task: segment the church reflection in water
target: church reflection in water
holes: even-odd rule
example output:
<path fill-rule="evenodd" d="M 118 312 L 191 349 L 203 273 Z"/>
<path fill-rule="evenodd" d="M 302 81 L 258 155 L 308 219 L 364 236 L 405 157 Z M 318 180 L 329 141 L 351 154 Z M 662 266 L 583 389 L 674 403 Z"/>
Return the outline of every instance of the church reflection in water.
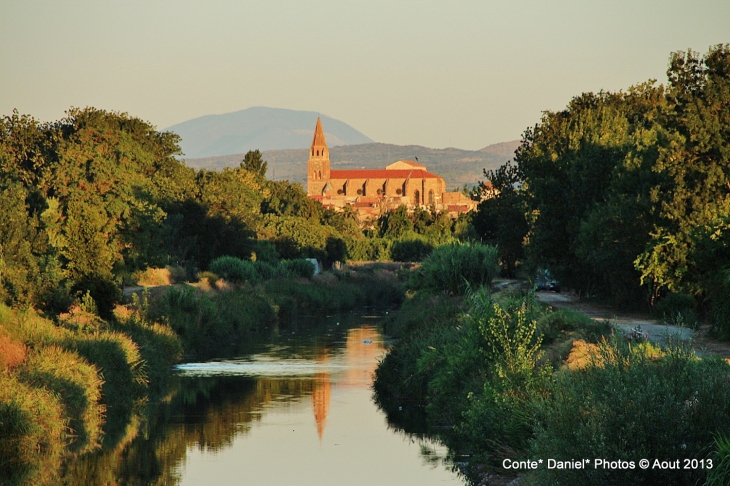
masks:
<path fill-rule="evenodd" d="M 384 352 L 380 335 L 375 327 L 361 327 L 348 330 L 347 337 L 341 355 L 331 358 L 329 349 L 325 347 L 319 355 L 315 357 L 315 361 L 326 369 L 330 362 L 341 365 L 334 369 L 343 370 L 333 376 L 329 371 L 315 374 L 313 379 L 312 406 L 318 434 L 321 441 L 323 435 L 330 404 L 333 382 L 335 387 L 349 387 L 366 388 L 370 387 L 374 371 L 377 365 L 377 359 Z"/>
<path fill-rule="evenodd" d="M 349 329 L 337 328 L 325 337 L 321 333 L 317 336 L 297 336 L 301 341 L 288 340 L 262 345 L 255 354 L 247 355 L 245 363 L 269 367 L 269 371 L 261 374 L 243 374 L 187 375 L 183 373 L 175 379 L 164 402 L 139 410 L 127 427 L 126 440 L 116 443 L 106 442 L 100 452 L 71 459 L 61 467 L 59 484 L 104 484 L 115 485 L 138 484 L 179 484 L 181 480 L 181 466 L 192 451 L 217 454 L 232 446 L 237 437 L 245 435 L 270 412 L 305 412 L 310 397 L 313 416 L 320 442 L 324 437 L 333 394 L 345 392 L 347 388 L 365 389 L 370 388 L 378 359 L 385 351 L 377 327 L 363 324 Z M 221 363 L 212 362 L 205 365 L 216 365 Z"/>

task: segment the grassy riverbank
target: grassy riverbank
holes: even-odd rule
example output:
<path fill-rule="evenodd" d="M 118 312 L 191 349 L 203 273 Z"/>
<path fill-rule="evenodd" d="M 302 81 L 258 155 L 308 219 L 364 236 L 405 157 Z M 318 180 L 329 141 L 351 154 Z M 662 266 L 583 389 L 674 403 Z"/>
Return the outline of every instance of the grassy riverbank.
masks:
<path fill-rule="evenodd" d="M 487 474 L 512 475 L 522 473 L 520 485 L 529 484 L 697 484 L 728 477 L 718 462 L 728 457 L 722 438 L 730 432 L 730 366 L 719 358 L 698 358 L 687 343 L 669 341 L 664 347 L 611 335 L 609 326 L 572 311 L 556 311 L 536 301 L 530 292 L 490 292 L 485 288 L 450 293 L 431 288 L 418 288 L 386 325 L 387 332 L 400 338 L 376 370 L 375 398 L 392 423 L 409 431 L 430 432 L 444 440 L 467 477 L 476 484 Z M 539 458 L 566 461 L 598 458 L 635 461 L 634 469 L 549 469 L 545 466 L 530 472 L 504 468 L 504 462 Z M 713 459 L 715 469 L 643 470 L 637 465 L 639 459 Z"/>
<path fill-rule="evenodd" d="M 89 452 L 103 446 L 112 448 L 121 440 L 135 405 L 159 396 L 169 379 L 171 366 L 179 360 L 182 351 L 179 339 L 168 327 L 147 321 L 140 313 L 125 307 L 116 307 L 114 319 L 103 321 L 87 309 L 74 307 L 71 312 L 60 316 L 55 322 L 31 310 L 13 310 L 0 305 L 0 398 L 0 476 L 3 484 L 44 484 L 56 475 L 62 458 Z"/>
<path fill-rule="evenodd" d="M 181 337 L 185 350 L 185 359 L 202 359 L 214 356 L 225 356 L 235 352 L 250 336 L 260 333 L 280 322 L 289 322 L 303 317 L 333 315 L 364 306 L 392 307 L 400 304 L 404 298 L 404 292 L 395 270 L 384 264 L 349 266 L 340 271 L 328 272 L 314 276 L 310 264 L 304 260 L 304 265 L 310 265 L 308 273 L 302 272 L 289 273 L 284 266 L 301 265 L 295 262 L 287 262 L 277 267 L 261 262 L 245 262 L 245 268 L 237 272 L 226 271 L 226 281 L 220 281 L 218 274 L 206 272 L 205 281 L 196 286 L 184 285 L 173 287 L 150 307 L 150 314 L 156 318 L 167 321 L 172 329 Z M 236 258 L 228 261 L 230 268 L 237 268 Z M 225 273 L 220 265 L 218 273 Z"/>
<path fill-rule="evenodd" d="M 121 448 L 139 433 L 141 411 L 145 403 L 159 401 L 166 396 L 173 365 L 183 359 L 202 359 L 229 354 L 267 328 L 302 317 L 332 314 L 362 306 L 399 304 L 405 295 L 395 273 L 385 265 L 370 265 L 315 276 L 300 263 L 286 262 L 281 269 L 260 263 L 246 262 L 242 265 L 259 273 L 240 278 L 229 273 L 227 282 L 209 271 L 200 283 L 172 286 L 153 298 L 149 294 L 133 295 L 131 304 L 115 306 L 111 319 L 103 320 L 95 312 L 93 300 L 84 299 L 69 312 L 50 318 L 32 310 L 19 310 L 0 305 L 0 485 L 50 484 L 57 475 L 63 460 L 72 457 L 77 461 L 89 452 Z M 244 261 L 227 261 L 234 267 Z"/>

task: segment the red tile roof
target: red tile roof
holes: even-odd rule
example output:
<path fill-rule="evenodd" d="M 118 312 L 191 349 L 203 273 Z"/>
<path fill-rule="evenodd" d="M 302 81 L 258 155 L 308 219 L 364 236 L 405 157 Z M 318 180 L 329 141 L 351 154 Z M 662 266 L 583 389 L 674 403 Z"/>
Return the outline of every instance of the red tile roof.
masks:
<path fill-rule="evenodd" d="M 394 179 L 419 178 L 440 178 L 440 176 L 431 173 L 427 171 L 418 169 L 410 170 L 396 170 L 374 169 L 364 169 L 360 170 L 330 170 L 330 179 Z"/>

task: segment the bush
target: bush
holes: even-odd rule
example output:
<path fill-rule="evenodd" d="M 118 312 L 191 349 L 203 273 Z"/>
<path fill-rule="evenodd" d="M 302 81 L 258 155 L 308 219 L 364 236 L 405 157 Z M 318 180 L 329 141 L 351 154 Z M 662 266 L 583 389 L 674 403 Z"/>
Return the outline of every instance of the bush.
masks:
<path fill-rule="evenodd" d="M 432 252 L 434 247 L 429 242 L 424 239 L 411 239 L 407 240 L 401 240 L 393 242 L 391 249 L 391 256 L 393 261 L 408 262 L 417 262 L 421 261 L 425 258 Z"/>
<path fill-rule="evenodd" d="M 209 267 L 210 271 L 229 281 L 236 282 L 248 282 L 255 284 L 261 280 L 259 273 L 256 270 L 254 263 L 252 262 L 229 256 L 222 256 L 212 261 Z"/>
<path fill-rule="evenodd" d="M 614 339 L 600 343 L 596 358 L 583 370 L 574 372 L 564 371 L 559 373 L 546 399 L 538 402 L 538 427 L 530 456 L 566 460 L 586 457 L 616 460 L 705 458 L 715 433 L 727 433 L 730 416 L 730 366 L 720 359 L 698 359 L 686 344 L 671 343 L 664 352 L 647 342 L 637 346 Z M 537 484 L 559 484 L 672 485 L 703 484 L 704 470 L 643 470 L 638 468 L 631 470 L 586 469 L 578 470 L 556 470 L 540 469 L 530 478 Z"/>
<path fill-rule="evenodd" d="M 99 276 L 87 276 L 82 279 L 71 288 L 80 298 L 88 292 L 97 307 L 99 316 L 106 320 L 110 320 L 113 315 L 113 308 L 119 301 L 122 295 L 120 290 L 114 282 L 107 278 Z"/>
<path fill-rule="evenodd" d="M 347 256 L 349 261 L 387 261 L 391 260 L 391 250 L 392 240 L 384 238 L 363 238 L 361 239 L 349 238 L 345 240 L 347 251 Z"/>
<path fill-rule="evenodd" d="M 210 356 L 216 348 L 222 350 L 231 344 L 234 339 L 233 327 L 231 323 L 221 320 L 216 306 L 208 295 L 204 294 L 197 296 L 194 287 L 185 286 L 180 288 L 171 288 L 162 300 L 160 305 L 155 314 L 167 317 L 170 327 L 182 338 L 183 347 L 188 355 L 200 358 Z"/>
<path fill-rule="evenodd" d="M 409 282 L 410 288 L 427 289 L 433 291 L 444 291 L 456 295 L 463 294 L 470 287 L 488 286 L 499 271 L 498 254 L 496 247 L 475 243 L 469 244 L 455 244 L 442 246 L 433 250 L 429 256 L 425 258 L 419 269 L 413 275 Z"/>
<path fill-rule="evenodd" d="M 257 240 L 254 245 L 254 248 L 251 257 L 251 261 L 261 262 L 265 262 L 271 265 L 275 265 L 279 262 L 279 257 L 276 250 L 276 246 L 271 241 L 265 240 Z"/>
<path fill-rule="evenodd" d="M 437 296 L 416 294 L 407 299 L 399 311 L 391 315 L 384 323 L 384 333 L 399 338 L 398 344 L 387 353 L 375 371 L 374 391 L 376 403 L 397 426 L 409 432 L 426 432 L 429 425 L 426 412 L 430 397 L 440 394 L 435 386 L 430 386 L 434 374 L 444 369 L 445 349 L 458 341 L 462 334 L 458 324 L 459 308 L 452 299 L 442 294 Z M 448 392 L 456 385 L 462 392 L 470 384 L 464 382 L 464 376 L 479 371 L 472 367 L 459 367 L 457 374 L 449 382 Z M 458 414 L 461 410 L 460 403 L 463 393 L 459 393 L 450 400 L 449 406 L 441 407 L 444 413 Z M 444 425 L 445 418 L 439 416 L 437 425 Z M 431 412 L 432 417 L 438 416 L 438 411 L 432 407 Z M 440 395 L 448 399 L 447 394 Z"/>
<path fill-rule="evenodd" d="M 294 277 L 311 279 L 314 275 L 315 269 L 314 265 L 309 261 L 305 259 L 296 259 L 292 260 L 285 260 L 281 262 L 281 265 L 288 274 Z"/>
<path fill-rule="evenodd" d="M 205 272 L 199 272 L 197 275 L 198 280 L 207 279 L 208 284 L 212 287 L 216 287 L 216 285 L 219 279 L 219 276 L 212 272 L 208 271 L 203 271 Z"/>
<path fill-rule="evenodd" d="M 112 329 L 122 332 L 138 344 L 140 354 L 145 363 L 145 369 L 149 383 L 154 389 L 148 389 L 148 393 L 157 398 L 165 390 L 171 374 L 172 366 L 182 358 L 182 339 L 167 325 L 156 322 L 149 318 L 149 304 L 148 297 L 146 293 L 140 298 L 138 294 L 133 294 L 133 309 L 121 306 L 115 309 L 116 322 L 112 322 Z"/>

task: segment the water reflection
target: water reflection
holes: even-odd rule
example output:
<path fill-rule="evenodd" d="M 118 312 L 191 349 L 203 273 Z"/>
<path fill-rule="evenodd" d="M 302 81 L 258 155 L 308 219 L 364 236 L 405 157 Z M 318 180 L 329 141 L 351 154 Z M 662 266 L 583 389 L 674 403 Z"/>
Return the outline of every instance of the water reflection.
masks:
<path fill-rule="evenodd" d="M 267 343 L 252 345 L 247 354 L 237 358 L 180 366 L 166 403 L 137 409 L 124 441 L 112 450 L 105 450 L 67 462 L 61 484 L 148 484 L 153 485 L 230 484 L 426 484 L 437 482 L 461 483 L 457 477 L 443 467 L 432 468 L 445 451 L 429 441 L 389 430 L 384 418 L 372 402 L 370 386 L 377 362 L 384 352 L 383 340 L 372 320 L 348 322 L 340 318 L 322 324 L 315 332 L 307 333 L 295 328 L 278 330 Z"/>

